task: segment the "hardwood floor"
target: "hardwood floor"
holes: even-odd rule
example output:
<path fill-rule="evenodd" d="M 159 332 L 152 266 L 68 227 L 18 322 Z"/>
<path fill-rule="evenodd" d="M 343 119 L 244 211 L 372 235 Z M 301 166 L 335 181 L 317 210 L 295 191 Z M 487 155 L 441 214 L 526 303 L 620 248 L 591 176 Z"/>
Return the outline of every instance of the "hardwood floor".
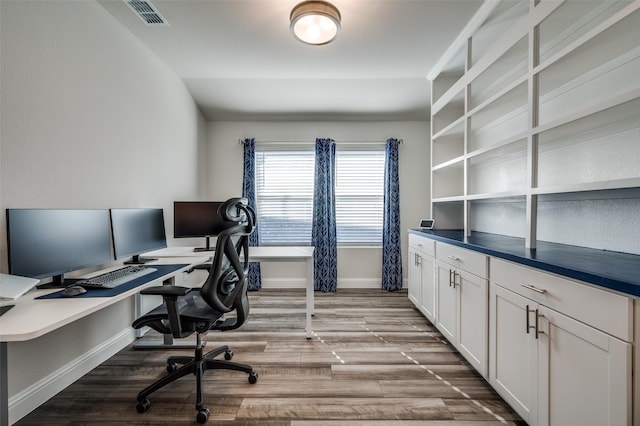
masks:
<path fill-rule="evenodd" d="M 260 375 L 257 384 L 249 384 L 245 374 L 231 371 L 208 371 L 205 375 L 205 405 L 211 410 L 208 425 L 324 426 L 329 425 L 433 425 L 446 426 L 479 425 L 525 425 L 519 418 L 408 301 L 406 293 L 364 289 L 360 290 L 340 290 L 334 294 L 316 293 L 316 310 L 313 322 L 315 338 L 308 340 L 304 337 L 304 290 L 265 290 L 250 293 L 251 309 L 248 322 L 239 330 L 222 333 L 212 331 L 207 337 L 209 348 L 228 343 L 234 352 L 234 361 L 251 364 Z M 165 373 L 166 357 L 180 353 L 191 354 L 190 350 L 134 350 L 129 346 L 21 420 L 17 425 L 84 425 L 89 424 L 168 425 L 196 424 L 194 376 L 188 376 L 150 395 L 151 406 L 148 412 L 139 415 L 135 410 L 137 392 Z M 144 339 L 160 338 L 148 332 Z"/>

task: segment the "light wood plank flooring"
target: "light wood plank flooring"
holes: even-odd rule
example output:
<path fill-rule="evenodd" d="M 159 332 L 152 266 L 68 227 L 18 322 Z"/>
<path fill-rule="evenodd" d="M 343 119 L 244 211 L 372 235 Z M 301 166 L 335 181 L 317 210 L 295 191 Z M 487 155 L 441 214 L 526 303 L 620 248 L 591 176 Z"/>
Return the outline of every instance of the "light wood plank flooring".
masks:
<path fill-rule="evenodd" d="M 208 425 L 328 426 L 337 425 L 427 425 L 454 426 L 525 425 L 520 419 L 408 301 L 406 292 L 390 292 L 363 288 L 359 290 L 341 290 L 333 294 L 316 293 L 316 311 L 313 322 L 315 336 L 308 341 L 304 336 L 304 290 L 265 290 L 250 293 L 251 309 L 248 322 L 238 330 L 223 333 L 211 332 L 207 337 L 210 349 L 220 344 L 229 344 L 234 353 L 234 361 L 251 364 L 259 374 L 258 384 L 250 385 L 244 373 L 225 371 L 206 372 L 205 404 L 211 411 Z M 187 376 L 150 396 L 151 406 L 148 412 L 139 415 L 135 410 L 137 392 L 165 373 L 166 357 L 180 353 L 191 354 L 188 350 L 137 350 L 127 347 L 20 421 L 17 425 L 85 425 L 89 424 L 174 425 L 196 424 L 194 376 Z M 148 333 L 144 339 L 159 339 L 158 335 Z"/>

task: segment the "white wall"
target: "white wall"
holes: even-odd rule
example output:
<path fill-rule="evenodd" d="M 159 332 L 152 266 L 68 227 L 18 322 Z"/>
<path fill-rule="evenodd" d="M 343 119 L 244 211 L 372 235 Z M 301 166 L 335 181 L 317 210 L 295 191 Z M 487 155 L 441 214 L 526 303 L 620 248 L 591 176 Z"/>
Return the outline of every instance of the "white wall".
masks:
<path fill-rule="evenodd" d="M 210 171 L 209 197 L 215 200 L 241 194 L 242 188 L 243 147 L 237 140 L 253 137 L 258 141 L 299 141 L 313 142 L 317 137 L 333 138 L 338 143 L 348 141 L 383 141 L 391 137 L 402 139 L 403 143 L 399 148 L 401 220 L 401 229 L 403 233 L 403 276 L 408 277 L 407 260 L 408 254 L 406 229 L 416 228 L 420 218 L 428 217 L 429 187 L 429 121 L 421 122 L 210 122 L 208 130 Z M 338 247 L 338 288 L 381 288 L 381 248 L 354 248 Z M 295 264 L 264 264 L 262 268 L 263 287 L 304 287 L 305 267 Z"/>
<path fill-rule="evenodd" d="M 171 210 L 174 198 L 194 196 L 198 189 L 200 144 L 204 148 L 205 122 L 183 84 L 175 74 L 118 25 L 106 11 L 92 2 L 2 2 L 2 163 L 1 173 L 2 207 L 44 207 L 95 208 L 151 206 Z"/>
<path fill-rule="evenodd" d="M 127 32 L 97 3 L 85 1 L 0 1 L 1 152 L 0 159 L 0 226 L 1 272 L 7 272 L 5 208 L 49 208 L 161 207 L 165 209 L 166 224 L 172 224 L 172 200 L 202 196 L 206 173 L 201 160 L 206 157 L 206 123 L 180 79 Z M 9 372 L 10 418 L 15 420 L 55 391 L 61 377 L 72 381 L 103 358 L 131 338 L 131 300 L 112 306 L 108 328 L 102 314 L 97 314 L 56 332 L 52 343 L 48 337 L 29 342 L 9 344 Z M 89 364 L 86 357 L 91 348 L 114 340 L 114 347 L 99 349 Z M 35 354 L 38 347 L 37 355 L 46 362 L 30 363 Z M 49 343 L 55 346 L 54 355 L 45 350 Z M 78 333 L 78 327 L 90 333 Z"/>

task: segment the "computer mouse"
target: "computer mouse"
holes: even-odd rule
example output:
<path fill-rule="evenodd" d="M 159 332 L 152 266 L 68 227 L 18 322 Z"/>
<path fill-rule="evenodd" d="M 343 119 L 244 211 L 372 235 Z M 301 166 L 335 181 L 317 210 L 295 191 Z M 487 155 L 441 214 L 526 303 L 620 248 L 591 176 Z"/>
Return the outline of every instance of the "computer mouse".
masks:
<path fill-rule="evenodd" d="M 86 289 L 80 286 L 68 286 L 70 287 L 66 287 L 61 293 L 61 297 L 71 297 L 86 293 Z"/>

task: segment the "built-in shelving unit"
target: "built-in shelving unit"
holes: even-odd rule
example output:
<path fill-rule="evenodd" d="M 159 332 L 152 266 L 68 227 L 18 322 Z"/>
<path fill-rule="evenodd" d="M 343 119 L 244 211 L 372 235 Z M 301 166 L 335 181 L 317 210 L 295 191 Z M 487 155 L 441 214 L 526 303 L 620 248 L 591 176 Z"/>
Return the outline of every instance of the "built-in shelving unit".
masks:
<path fill-rule="evenodd" d="M 428 76 L 432 83 L 431 118 L 431 175 L 432 214 L 439 229 L 464 229 L 466 236 L 473 231 L 494 232 L 523 238 L 527 247 L 535 247 L 541 231 L 548 237 L 555 227 L 562 228 L 546 216 L 546 202 L 568 202 L 579 210 L 595 198 L 604 202 L 622 199 L 620 189 L 640 188 L 640 5 L 640 1 L 625 0 L 505 1 L 486 1 Z M 639 205 L 638 191 L 622 191 L 625 195 Z M 618 209 L 614 201 L 608 207 L 613 215 Z"/>

